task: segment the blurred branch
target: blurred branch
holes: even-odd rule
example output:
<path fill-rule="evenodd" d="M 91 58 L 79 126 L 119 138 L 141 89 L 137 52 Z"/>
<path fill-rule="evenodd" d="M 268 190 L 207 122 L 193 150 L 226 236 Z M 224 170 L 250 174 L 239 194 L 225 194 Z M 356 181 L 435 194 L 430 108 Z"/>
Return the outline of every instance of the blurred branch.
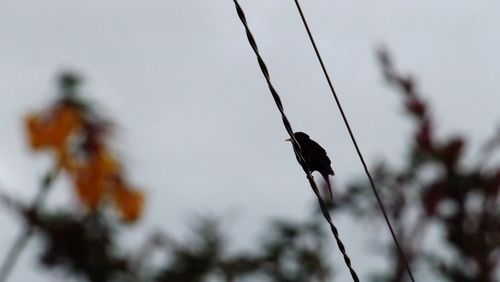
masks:
<path fill-rule="evenodd" d="M 28 220 L 27 225 L 11 246 L 0 268 L 0 282 L 4 282 L 7 281 L 8 277 L 12 270 L 19 256 L 34 232 L 34 226 L 32 222 L 33 216 L 29 215 L 36 215 L 39 208 L 45 199 L 49 191 L 52 184 L 60 172 L 59 166 L 56 166 L 47 173 L 42 180 L 42 184 L 31 205 L 27 208 L 26 212 L 28 213 Z M 4 197 L 4 202 L 11 204 L 15 204 L 15 203 Z"/>

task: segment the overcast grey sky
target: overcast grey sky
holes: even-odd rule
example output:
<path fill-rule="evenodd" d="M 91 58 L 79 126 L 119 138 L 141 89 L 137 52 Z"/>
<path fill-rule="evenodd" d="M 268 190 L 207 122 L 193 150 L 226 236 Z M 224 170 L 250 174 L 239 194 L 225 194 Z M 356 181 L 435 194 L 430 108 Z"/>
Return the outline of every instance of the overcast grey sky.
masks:
<path fill-rule="evenodd" d="M 86 77 L 84 92 L 121 126 L 116 142 L 132 181 L 148 192 L 147 211 L 141 223 L 125 237 L 130 247 L 136 246 L 144 233 L 157 228 L 168 230 L 178 236 L 185 234 L 191 215 L 208 213 L 225 216 L 228 233 L 238 236 L 235 245 L 248 247 L 264 229 L 264 222 L 271 216 L 301 218 L 308 214 L 313 197 L 288 143 L 283 142 L 286 134 L 231 1 L 178 0 L 132 1 L 2 0 L 0 5 L 0 126 L 2 133 L 0 152 L 0 184 L 12 194 L 28 199 L 34 194 L 40 177 L 49 163 L 47 156 L 35 156 L 28 151 L 22 129 L 22 117 L 27 111 L 39 108 L 54 97 L 54 76 L 66 67 L 80 71 Z M 301 1 L 307 17 L 363 151 L 371 164 L 383 157 L 396 163 L 403 158 L 409 122 L 402 118 L 398 96 L 384 84 L 374 56 L 374 49 L 382 43 L 392 50 L 399 68 L 415 75 L 420 88 L 432 105 L 442 133 L 465 131 L 480 140 L 488 136 L 499 121 L 500 25 L 500 1 L 428 1 L 335 1 Z M 293 4 L 291 0 L 241 0 L 250 25 L 295 129 L 307 132 L 327 149 L 334 165 L 336 183 L 343 183 L 362 173 L 361 169 Z M 339 219 L 338 225 L 356 267 L 364 278 L 373 267 L 361 234 L 370 228 Z M 30 248 L 15 269 L 11 281 L 53 281 L 52 275 L 39 275 L 34 259 L 35 248 Z M 19 227 L 6 210 L 0 212 L 0 256 L 2 260 L 10 243 L 19 232 Z M 63 180 L 51 195 L 49 205 L 70 205 L 73 195 Z M 336 248 L 332 246 L 340 282 L 347 278 Z"/>

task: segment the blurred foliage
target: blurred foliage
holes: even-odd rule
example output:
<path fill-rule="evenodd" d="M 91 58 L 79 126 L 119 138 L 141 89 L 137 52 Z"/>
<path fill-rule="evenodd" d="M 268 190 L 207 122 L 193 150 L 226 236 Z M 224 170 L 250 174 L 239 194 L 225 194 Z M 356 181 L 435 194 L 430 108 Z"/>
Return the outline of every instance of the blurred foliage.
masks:
<path fill-rule="evenodd" d="M 97 214 L 83 217 L 71 213 L 61 212 L 50 214 L 40 214 L 37 218 L 36 227 L 43 239 L 44 247 L 40 257 L 41 264 L 48 268 L 62 268 L 68 273 L 78 274 L 86 278 L 90 281 L 134 281 L 130 268 L 130 264 L 127 257 L 118 255 L 110 227 L 105 220 Z"/>
<path fill-rule="evenodd" d="M 91 103 L 84 100 L 77 94 L 81 79 L 74 73 L 63 73 L 59 80 L 60 89 L 59 98 L 43 111 L 29 114 L 26 119 L 26 127 L 30 147 L 37 151 L 48 151 L 55 157 L 56 165 L 42 182 L 40 193 L 32 206 L 17 202 L 3 194 L 3 201 L 23 218 L 28 228 L 23 236 L 27 238 L 34 232 L 44 243 L 40 255 L 40 264 L 47 268 L 60 271 L 75 279 L 99 282 L 116 281 L 181 281 L 185 282 L 206 281 L 235 281 L 258 276 L 260 281 L 281 281 L 285 282 L 314 281 L 326 281 L 330 275 L 328 260 L 324 251 L 325 237 L 321 228 L 315 220 L 302 223 L 278 220 L 269 226 L 266 237 L 252 252 L 232 254 L 226 250 L 227 242 L 214 219 L 204 218 L 193 228 L 194 238 L 186 242 L 177 242 L 164 233 L 153 234 L 139 250 L 122 251 L 117 245 L 117 233 L 122 223 L 132 223 L 138 220 L 142 213 L 144 198 L 143 193 L 128 184 L 121 164 L 108 143 L 114 125 L 97 113 Z M 61 211 L 41 208 L 44 195 L 61 171 L 70 177 L 78 199 L 84 209 L 76 208 L 70 211 Z M 163 260 L 158 267 L 152 267 L 151 259 L 162 253 Z M 113 213 L 108 211 L 118 211 L 118 219 Z M 24 248 L 23 243 L 15 249 Z M 15 262 L 16 258 L 7 258 Z"/>
<path fill-rule="evenodd" d="M 186 244 L 171 244 L 172 249 L 167 248 L 168 253 L 171 257 L 171 262 L 165 266 L 157 277 L 155 281 L 205 281 L 210 277 L 216 281 L 241 281 L 239 279 L 251 277 L 258 277 L 260 281 L 278 281 L 287 282 L 310 281 L 326 281 L 330 274 L 328 260 L 322 247 L 326 244 L 323 232 L 318 223 L 302 223 L 276 220 L 270 225 L 267 237 L 256 247 L 252 253 L 242 253 L 227 255 L 224 249 L 225 243 L 223 236 L 217 229 L 213 221 L 205 220 L 195 230 L 196 238 Z"/>
<path fill-rule="evenodd" d="M 105 200 L 111 200 L 115 205 L 123 220 L 129 222 L 137 220 L 142 211 L 144 198 L 142 193 L 129 185 L 126 180 L 120 162 L 113 153 L 107 143 L 113 124 L 101 117 L 88 102 L 84 101 L 78 94 L 80 79 L 77 75 L 68 72 L 61 75 L 60 80 L 60 97 L 48 107 L 41 112 L 29 114 L 26 119 L 26 126 L 31 148 L 38 151 L 49 150 L 54 153 L 57 164 L 55 170 L 63 170 L 71 177 L 80 200 L 90 211 L 96 211 Z"/>
<path fill-rule="evenodd" d="M 406 162 L 401 168 L 393 168 L 382 162 L 375 169 L 375 180 L 381 190 L 384 202 L 387 206 L 404 249 L 415 270 L 425 265 L 436 271 L 443 281 L 465 281 L 489 282 L 498 281 L 500 262 L 500 166 L 491 164 L 491 158 L 498 150 L 500 143 L 500 131 L 484 144 L 480 152 L 474 155 L 477 159 L 465 162 L 465 150 L 466 140 L 464 136 L 454 135 L 437 138 L 436 123 L 433 118 L 428 104 L 418 92 L 413 79 L 397 72 L 387 51 L 381 49 L 379 56 L 385 78 L 390 85 L 395 87 L 401 94 L 406 114 L 412 118 L 414 126 L 413 136 Z M 337 210 L 342 211 L 355 212 L 365 218 L 372 219 L 378 208 L 367 183 L 359 183 L 350 187 L 345 194 L 338 197 L 334 204 Z M 377 281 L 407 281 L 404 266 L 391 242 L 392 252 L 388 255 L 392 263 L 391 272 L 375 276 Z M 439 236 L 435 234 L 428 236 L 432 228 L 440 230 Z M 425 244 L 430 242 L 430 248 L 424 248 Z"/>
<path fill-rule="evenodd" d="M 144 194 L 129 184 L 120 162 L 107 142 L 113 127 L 111 122 L 101 117 L 92 106 L 78 95 L 79 76 L 65 72 L 60 78 L 60 97 L 44 111 L 27 115 L 26 124 L 31 148 L 53 152 L 56 162 L 55 171 L 50 172 L 42 187 L 49 186 L 60 171 L 69 175 L 82 209 L 63 211 L 17 202 L 3 194 L 3 202 L 19 215 L 32 232 L 43 242 L 39 257 L 40 265 L 61 272 L 75 280 L 103 282 L 118 281 L 194 282 L 211 281 L 262 281 L 277 282 L 332 281 L 333 273 L 329 258 L 334 251 L 320 217 L 313 213 L 310 219 L 303 222 L 275 220 L 268 225 L 263 239 L 256 242 L 251 251 L 228 251 L 228 240 L 221 230 L 218 221 L 212 218 L 201 218 L 192 230 L 193 236 L 181 242 L 172 239 L 168 233 L 160 232 L 150 235 L 138 250 L 124 250 L 118 244 L 117 239 L 123 223 L 132 223 L 140 219 L 144 203 Z M 475 161 L 465 162 L 465 136 L 436 137 L 436 126 L 428 104 L 418 92 L 413 78 L 397 73 L 387 52 L 381 51 L 379 56 L 386 81 L 400 91 L 405 111 L 413 121 L 414 129 L 406 163 L 397 169 L 382 162 L 374 168 L 374 175 L 405 252 L 414 271 L 429 265 L 443 281 L 461 281 L 493 282 L 498 273 L 500 254 L 500 168 L 489 161 L 500 145 L 500 132 L 487 141 Z M 337 191 L 331 207 L 335 215 L 346 213 L 360 220 L 382 223 L 373 194 L 365 181 L 355 181 L 343 192 Z M 404 267 L 392 243 L 367 234 L 371 244 L 382 244 L 391 266 L 387 273 L 374 273 L 372 281 L 407 282 Z M 437 226 L 441 232 L 430 236 L 428 231 Z M 425 247 L 430 240 L 431 248 Z"/>

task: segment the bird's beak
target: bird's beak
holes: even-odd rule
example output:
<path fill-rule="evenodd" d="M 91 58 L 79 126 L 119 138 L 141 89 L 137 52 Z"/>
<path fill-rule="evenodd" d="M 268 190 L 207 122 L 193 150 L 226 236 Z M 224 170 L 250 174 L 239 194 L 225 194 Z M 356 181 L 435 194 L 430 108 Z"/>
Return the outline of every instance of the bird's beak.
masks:
<path fill-rule="evenodd" d="M 289 139 L 285 139 L 285 141 L 291 141 L 291 138 L 287 138 Z"/>

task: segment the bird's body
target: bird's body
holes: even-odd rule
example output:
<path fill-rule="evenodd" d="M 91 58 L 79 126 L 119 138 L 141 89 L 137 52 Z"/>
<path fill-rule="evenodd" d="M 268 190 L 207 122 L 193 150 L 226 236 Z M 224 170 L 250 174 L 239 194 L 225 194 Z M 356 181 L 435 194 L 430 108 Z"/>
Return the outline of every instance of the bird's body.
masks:
<path fill-rule="evenodd" d="M 314 171 L 318 171 L 322 176 L 326 182 L 328 187 L 329 197 L 331 201 L 333 196 L 331 185 L 329 179 L 329 175 L 334 175 L 334 171 L 331 167 L 331 161 L 328 156 L 326 152 L 318 143 L 311 139 L 306 133 L 300 132 L 295 132 L 294 136 L 297 141 L 299 145 L 307 167 L 310 173 Z M 299 156 L 297 156 L 299 163 L 301 163 Z"/>

